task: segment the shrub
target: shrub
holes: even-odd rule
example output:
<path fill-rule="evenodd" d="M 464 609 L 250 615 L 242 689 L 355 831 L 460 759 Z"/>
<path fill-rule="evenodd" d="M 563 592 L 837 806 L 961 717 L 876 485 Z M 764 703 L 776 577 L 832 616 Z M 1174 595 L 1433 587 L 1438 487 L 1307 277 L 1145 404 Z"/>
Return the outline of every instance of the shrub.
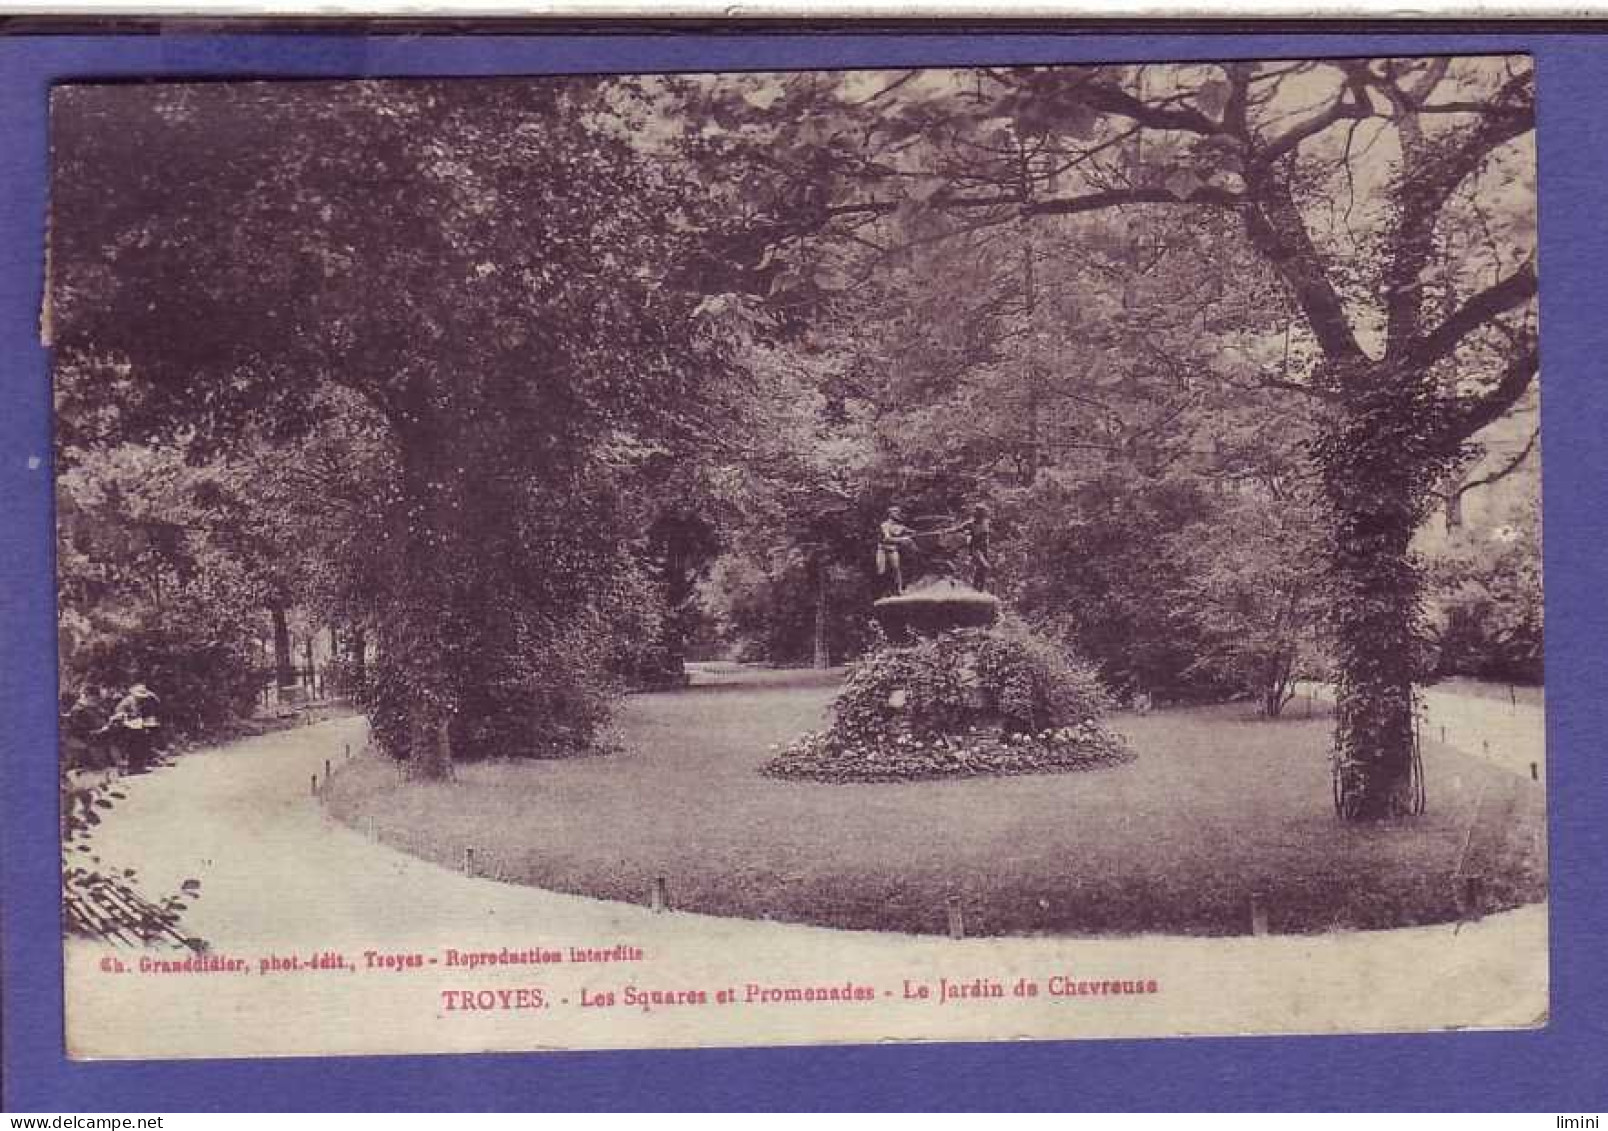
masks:
<path fill-rule="evenodd" d="M 1204 622 L 1201 605 L 1190 592 L 1205 565 L 1187 533 L 1206 529 L 1219 518 L 1222 505 L 1206 485 L 1183 477 L 1153 479 L 1114 469 L 1102 478 L 1073 485 L 1045 477 L 1016 502 L 1016 536 L 1000 543 L 1000 568 L 1016 580 L 1009 595 L 1012 605 L 1034 624 L 1073 644 L 1078 653 L 1094 663 L 1106 685 L 1121 692 L 1139 688 L 1168 701 L 1219 700 L 1240 692 L 1235 680 L 1196 664 L 1213 646 L 1213 630 Z"/>
<path fill-rule="evenodd" d="M 379 747 L 401 760 L 418 761 L 417 741 L 434 741 L 433 735 L 419 732 L 420 720 L 447 715 L 453 758 L 467 762 L 497 757 L 556 758 L 587 753 L 607 717 L 619 682 L 606 668 L 610 641 L 606 628 L 580 615 L 562 629 L 541 618 L 529 618 L 510 612 L 441 677 L 435 660 L 415 657 L 397 648 L 381 646 L 363 700 Z"/>
<path fill-rule="evenodd" d="M 1109 708 L 1109 699 L 1092 670 L 1049 641 L 1014 623 L 1006 627 L 959 629 L 906 646 L 884 646 L 854 666 L 834 708 L 834 732 L 851 739 L 866 740 L 907 732 L 926 735 L 958 732 L 968 726 L 996 726 L 1008 732 L 1022 733 L 1095 720 Z"/>
<path fill-rule="evenodd" d="M 854 666 L 834 706 L 833 721 L 826 733 L 806 735 L 765 768 L 771 775 L 826 780 L 881 780 L 1076 769 L 1128 757 L 1125 746 L 1097 723 L 1111 700 L 1090 667 L 1016 622 L 994 627 L 958 629 L 908 645 L 882 645 Z"/>
<path fill-rule="evenodd" d="M 1477 678 L 1539 684 L 1544 677 L 1544 619 L 1539 516 L 1532 510 L 1521 514 L 1502 531 L 1506 537 L 1462 544 L 1435 565 L 1432 577 L 1439 608 L 1437 675 L 1465 675 Z"/>
<path fill-rule="evenodd" d="M 664 596 L 632 556 L 611 507 L 619 502 L 602 483 L 594 497 L 531 490 L 507 503 L 521 520 L 465 524 L 450 555 L 418 546 L 387 564 L 382 601 L 366 612 L 378 645 L 363 699 L 379 749 L 428 777 L 450 777 L 452 762 L 499 758 L 557 758 L 592 753 L 614 696 L 652 662 L 663 663 Z"/>
<path fill-rule="evenodd" d="M 368 679 L 367 665 L 350 655 L 339 655 L 330 659 L 324 667 L 323 676 L 328 693 L 339 696 L 360 696 L 363 692 Z"/>
<path fill-rule="evenodd" d="M 865 612 L 877 594 L 864 572 L 836 564 L 826 568 L 824 610 L 820 609 L 822 595 L 805 559 L 788 555 L 764 568 L 733 552 L 718 560 L 700 590 L 700 600 L 725 646 L 740 660 L 785 665 L 810 663 L 814 655 L 817 628 L 822 630 L 828 658 L 836 662 L 862 654 L 871 643 L 872 625 Z M 824 611 L 824 621 L 817 623 L 817 611 Z"/>
<path fill-rule="evenodd" d="M 163 744 L 224 734 L 232 720 L 251 712 L 262 681 L 252 642 L 243 633 L 231 639 L 210 626 L 195 627 L 176 617 L 152 610 L 140 622 L 125 622 L 73 641 L 63 664 L 62 697 L 69 704 L 63 726 L 64 749 L 71 764 L 92 730 L 106 722 L 116 701 L 133 682 L 144 682 L 158 695 Z"/>

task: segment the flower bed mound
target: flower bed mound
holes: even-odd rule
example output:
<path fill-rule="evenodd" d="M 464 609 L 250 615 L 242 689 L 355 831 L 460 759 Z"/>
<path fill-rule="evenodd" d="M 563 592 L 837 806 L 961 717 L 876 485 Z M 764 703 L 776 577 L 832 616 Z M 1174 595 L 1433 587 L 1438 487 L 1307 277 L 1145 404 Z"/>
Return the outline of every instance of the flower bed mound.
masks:
<path fill-rule="evenodd" d="M 926 739 L 913 737 L 874 746 L 841 746 L 828 734 L 806 733 L 760 771 L 769 777 L 835 783 L 915 781 L 920 780 L 1072 772 L 1102 768 L 1132 761 L 1135 755 L 1121 737 L 1088 723 L 1035 734 L 978 734 L 958 736 L 941 735 Z"/>
<path fill-rule="evenodd" d="M 831 782 L 896 781 L 1079 771 L 1130 761 L 1133 756 L 1121 739 L 1098 724 L 1110 700 L 1089 666 L 1016 621 L 989 628 L 961 628 L 908 645 L 885 645 L 855 665 L 834 704 L 832 723 L 825 732 L 804 734 L 761 770 L 770 777 Z"/>

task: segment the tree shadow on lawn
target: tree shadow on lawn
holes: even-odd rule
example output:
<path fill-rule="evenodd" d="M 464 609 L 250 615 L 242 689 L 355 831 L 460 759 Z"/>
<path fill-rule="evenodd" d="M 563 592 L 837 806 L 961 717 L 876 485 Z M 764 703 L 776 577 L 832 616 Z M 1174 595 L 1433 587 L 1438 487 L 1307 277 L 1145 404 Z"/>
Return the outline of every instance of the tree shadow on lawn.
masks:
<path fill-rule="evenodd" d="M 1275 933 L 1394 927 L 1458 919 L 1457 869 L 1481 874 L 1484 912 L 1545 898 L 1544 795 L 1536 784 L 1433 743 L 1424 750 L 1431 811 L 1421 818 L 1358 826 L 1336 820 L 1330 803 L 1328 723 L 1324 719 L 1249 720 L 1242 705 L 1114 716 L 1139 756 L 1133 763 L 1096 771 L 1001 778 L 845 785 L 779 781 L 758 774 L 776 744 L 823 725 L 837 682 L 816 672 L 800 684 L 793 673 L 761 673 L 720 697 L 677 691 L 632 697 L 618 721 L 625 752 L 617 757 L 560 762 L 508 761 L 461 767 L 458 783 L 407 782 L 377 759 L 357 762 L 334 782 L 329 803 L 337 814 L 359 826 L 372 815 L 378 837 L 453 867 L 469 845 L 497 878 L 575 894 L 642 903 L 655 876 L 666 877 L 674 906 L 710 914 L 929 934 L 945 930 L 948 897 L 959 896 L 970 934 L 1247 934 L 1252 893 L 1261 893 Z"/>

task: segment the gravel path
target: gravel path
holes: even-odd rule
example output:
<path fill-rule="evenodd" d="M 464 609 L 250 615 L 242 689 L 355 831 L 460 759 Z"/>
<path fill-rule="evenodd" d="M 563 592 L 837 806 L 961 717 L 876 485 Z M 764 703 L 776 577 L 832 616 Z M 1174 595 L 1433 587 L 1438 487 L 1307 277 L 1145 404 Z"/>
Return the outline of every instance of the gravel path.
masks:
<path fill-rule="evenodd" d="M 1477 756 L 1523 776 L 1531 776 L 1533 763 L 1535 777 L 1544 781 L 1546 772 L 1544 708 L 1536 704 L 1433 687 L 1419 689 L 1421 704 L 1421 736 L 1427 740 L 1440 741 L 1471 755 Z M 1324 684 L 1302 684 L 1288 710 L 1298 712 L 1302 706 L 1300 698 L 1310 692 L 1327 702 L 1333 699 L 1333 688 Z"/>
<path fill-rule="evenodd" d="M 137 956 L 75 941 L 67 947 L 69 1049 L 83 1057 L 188 1057 L 840 1042 L 898 1039 L 974 1040 L 1003 1037 L 1150 1036 L 1186 1033 L 1378 1031 L 1535 1025 L 1546 1010 L 1546 911 L 1535 906 L 1462 925 L 1311 937 L 947 940 L 669 914 L 470 878 L 388 849 L 330 819 L 310 791 L 310 778 L 365 742 L 365 723 L 353 718 L 280 732 L 185 755 L 176 764 L 128 782 L 128 795 L 96 834 L 104 857 L 136 865 L 145 891 L 159 894 L 194 876 L 204 885 L 186 923 L 221 957 L 243 960 L 238 974 L 141 974 Z M 640 948 L 639 961 L 452 967 L 449 952 L 617 947 Z M 734 990 L 735 1004 L 646 1008 L 623 1004 L 627 988 Z M 873 988 L 870 1002 L 782 1004 L 762 1000 L 771 987 L 841 985 L 851 982 Z M 541 989 L 543 1007 L 458 1011 L 445 990 Z M 1050 979 L 1154 979 L 1160 992 L 1140 996 L 1051 995 Z M 985 978 L 1006 987 L 1004 998 L 947 1002 L 907 995 L 907 984 L 937 988 L 940 977 L 957 984 Z M 418 956 L 418 966 L 389 966 L 364 954 Z M 319 954 L 340 955 L 344 965 L 332 971 L 309 968 Z M 582 1009 L 582 994 L 613 994 L 614 1005 Z M 1029 999 L 1009 993 L 1023 977 L 1042 991 Z M 275 973 L 265 964 L 295 957 L 298 970 Z M 127 973 L 107 973 L 110 958 L 123 962 Z"/>

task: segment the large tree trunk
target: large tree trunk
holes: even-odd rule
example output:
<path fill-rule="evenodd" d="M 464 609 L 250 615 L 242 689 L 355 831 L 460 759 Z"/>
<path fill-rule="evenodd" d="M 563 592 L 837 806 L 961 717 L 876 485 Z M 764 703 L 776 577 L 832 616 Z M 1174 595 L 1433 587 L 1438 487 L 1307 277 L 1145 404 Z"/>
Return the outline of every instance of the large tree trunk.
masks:
<path fill-rule="evenodd" d="M 397 441 L 402 465 L 402 492 L 415 522 L 405 551 L 414 580 L 411 598 L 396 615 L 417 619 L 420 630 L 396 634 L 409 642 L 410 654 L 391 658 L 406 671 L 409 697 L 409 759 L 416 773 L 430 779 L 450 779 L 453 775 L 453 749 L 449 727 L 454 705 L 457 701 L 452 649 L 463 642 L 449 639 L 442 631 L 443 622 L 451 623 L 454 606 L 450 578 L 454 538 L 454 502 L 452 494 L 451 455 L 438 429 L 426 423 L 398 429 Z M 416 419 L 429 422 L 429 415 L 422 405 L 415 412 Z"/>
<path fill-rule="evenodd" d="M 696 586 L 696 571 L 684 554 L 678 552 L 672 547 L 667 553 L 664 565 L 667 578 L 665 603 L 668 614 L 666 618 L 663 639 L 665 667 L 664 671 L 653 674 L 656 680 L 669 679 L 676 681 L 685 681 L 689 630 L 689 609 L 694 597 Z"/>
<path fill-rule="evenodd" d="M 814 611 L 812 665 L 816 670 L 823 670 L 830 667 L 830 654 L 827 631 L 828 625 L 828 602 L 827 598 L 828 570 L 824 562 L 816 561 L 814 565 Z"/>
<path fill-rule="evenodd" d="M 366 669 L 367 651 L 366 632 L 362 625 L 352 627 L 346 641 L 352 666 L 352 680 L 354 688 L 359 689 L 366 687 Z"/>
<path fill-rule="evenodd" d="M 1279 718 L 1292 693 L 1291 682 L 1294 659 L 1292 655 L 1284 653 L 1277 653 L 1269 661 L 1268 670 L 1264 686 L 1261 714 L 1271 719 Z"/>
<path fill-rule="evenodd" d="M 1380 613 L 1338 618 L 1337 633 L 1343 668 L 1337 689 L 1337 763 L 1335 769 L 1336 804 L 1341 817 L 1361 820 L 1410 815 L 1423 811 L 1414 753 L 1411 641 L 1406 634 L 1393 631 L 1407 616 L 1401 600 L 1390 598 L 1379 601 Z M 1395 647 L 1379 647 L 1380 640 L 1395 639 Z"/>
<path fill-rule="evenodd" d="M 275 681 L 277 687 L 282 688 L 294 686 L 296 682 L 291 642 L 286 611 L 282 605 L 275 605 L 270 608 L 274 641 Z"/>
<path fill-rule="evenodd" d="M 444 780 L 454 777 L 454 762 L 449 718 L 434 710 L 419 707 L 411 714 L 410 761 L 418 775 L 429 779 Z"/>
<path fill-rule="evenodd" d="M 1425 471 L 1410 436 L 1411 425 L 1393 431 L 1382 422 L 1410 420 L 1414 405 L 1382 402 L 1402 399 L 1398 389 L 1350 407 L 1319 448 L 1325 487 L 1332 508 L 1329 559 L 1332 625 L 1338 666 L 1335 785 L 1336 808 L 1342 817 L 1358 821 L 1421 813 L 1423 801 L 1415 754 L 1413 682 L 1419 650 L 1420 574 L 1409 548 L 1420 519 Z"/>
<path fill-rule="evenodd" d="M 454 762 L 449 719 L 426 707 L 415 707 L 410 719 L 410 762 L 413 772 L 424 778 L 435 780 L 450 780 L 454 775 Z"/>

